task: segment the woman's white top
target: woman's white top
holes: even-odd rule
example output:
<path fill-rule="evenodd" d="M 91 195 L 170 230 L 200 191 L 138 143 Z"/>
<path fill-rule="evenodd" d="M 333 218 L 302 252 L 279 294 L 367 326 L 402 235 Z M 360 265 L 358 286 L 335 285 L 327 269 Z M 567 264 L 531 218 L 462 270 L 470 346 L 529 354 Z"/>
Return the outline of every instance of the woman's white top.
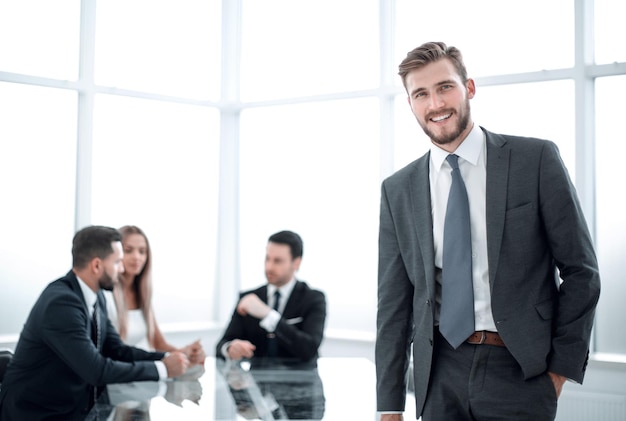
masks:
<path fill-rule="evenodd" d="M 128 318 L 127 337 L 124 342 L 129 345 L 135 347 L 148 351 L 153 351 L 149 345 L 147 337 L 147 325 L 142 312 L 140 309 L 128 310 Z M 113 325 L 117 330 L 118 322 L 117 312 L 112 292 L 108 291 L 103 291 L 107 304 L 107 309 L 108 317 Z"/>

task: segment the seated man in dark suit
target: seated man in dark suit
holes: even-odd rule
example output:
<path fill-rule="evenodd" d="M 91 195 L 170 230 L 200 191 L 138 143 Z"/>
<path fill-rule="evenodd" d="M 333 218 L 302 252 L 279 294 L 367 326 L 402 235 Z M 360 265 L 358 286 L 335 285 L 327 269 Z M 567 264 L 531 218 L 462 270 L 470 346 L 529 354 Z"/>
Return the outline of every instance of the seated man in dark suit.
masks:
<path fill-rule="evenodd" d="M 324 294 L 320 291 L 312 289 L 305 283 L 296 279 L 295 274 L 301 264 L 303 244 L 299 235 L 290 231 L 282 231 L 272 235 L 269 239 L 266 251 L 265 271 L 268 284 L 251 291 L 242 293 L 229 325 L 217 346 L 216 353 L 218 357 L 236 360 L 244 358 L 261 357 L 274 357 L 299 361 L 308 361 L 317 358 L 318 352 L 323 336 L 326 313 L 326 303 Z"/>
<path fill-rule="evenodd" d="M 100 289 L 111 290 L 119 274 L 123 272 L 121 236 L 116 229 L 92 225 L 75 233 L 72 246 L 73 269 L 65 276 L 51 283 L 46 287 L 33 307 L 21 333 L 13 358 L 7 369 L 0 391 L 0 419 L 4 421 L 16 421 L 42 419 L 51 420 L 83 420 L 96 399 L 98 388 L 107 384 L 147 380 L 158 380 L 181 375 L 186 371 L 189 362 L 182 352 L 173 352 L 168 355 L 158 352 L 147 352 L 125 345 L 107 318 L 105 301 Z"/>

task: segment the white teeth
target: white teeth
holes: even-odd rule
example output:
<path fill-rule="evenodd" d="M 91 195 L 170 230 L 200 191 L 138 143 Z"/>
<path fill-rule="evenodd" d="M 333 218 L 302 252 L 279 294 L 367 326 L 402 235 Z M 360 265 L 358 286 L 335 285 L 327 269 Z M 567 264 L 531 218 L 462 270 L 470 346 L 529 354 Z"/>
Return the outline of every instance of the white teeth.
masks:
<path fill-rule="evenodd" d="M 450 114 L 449 114 L 441 116 L 432 118 L 431 120 L 435 122 L 438 122 L 448 118 L 452 115 Z"/>

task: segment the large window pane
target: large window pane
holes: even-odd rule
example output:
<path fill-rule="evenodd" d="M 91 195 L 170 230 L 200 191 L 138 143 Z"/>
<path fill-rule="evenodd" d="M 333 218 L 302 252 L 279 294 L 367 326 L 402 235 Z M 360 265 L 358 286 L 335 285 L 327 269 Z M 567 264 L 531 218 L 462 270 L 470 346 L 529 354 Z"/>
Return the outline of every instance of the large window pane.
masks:
<path fill-rule="evenodd" d="M 396 34 L 395 69 L 410 50 L 427 41 L 441 41 L 459 48 L 463 55 L 470 77 L 514 73 L 571 67 L 574 62 L 574 0 L 529 0 L 522 3 L 514 3 L 498 0 L 469 1 L 463 0 L 448 0 L 427 2 L 411 0 L 396 0 Z M 398 77 L 397 83 L 402 84 Z"/>
<path fill-rule="evenodd" d="M 550 140 L 556 143 L 559 148 L 562 158 L 569 171 L 571 179 L 575 181 L 575 154 L 574 87 L 572 80 L 483 87 L 478 86 L 476 96 L 470 102 L 475 123 L 493 132 L 523 136 L 536 137 Z M 548 98 L 558 98 L 558 106 L 552 101 L 544 100 Z"/>
<path fill-rule="evenodd" d="M 265 283 L 264 268 L 265 247 L 270 234 L 287 228 L 301 234 L 304 242 L 304 255 L 299 277 L 327 293 L 328 311 L 327 326 L 336 329 L 351 329 L 373 332 L 375 328 L 378 214 L 380 193 L 379 176 L 378 108 L 376 99 L 349 100 L 244 110 L 241 122 L 241 265 L 242 287 L 246 289 Z"/>
<path fill-rule="evenodd" d="M 0 5 L 0 71 L 14 72 L 59 79 L 76 80 L 78 73 L 79 34 L 80 28 L 80 0 L 55 1 L 43 0 L 1 0 Z"/>
<path fill-rule="evenodd" d="M 626 51 L 623 40 L 626 39 L 626 25 L 624 25 L 624 18 L 626 15 L 626 2 L 622 1 L 608 0 L 593 0 L 595 9 L 594 12 L 595 23 L 594 27 L 595 55 L 595 59 L 596 63 L 603 64 L 615 62 L 626 62 Z"/>
<path fill-rule="evenodd" d="M 141 227 L 149 238 L 153 252 L 154 306 L 160 322 L 180 322 L 210 320 L 211 294 L 215 272 L 217 205 L 217 188 L 219 157 L 219 117 L 216 111 L 208 108 L 104 95 L 99 95 L 95 103 L 93 161 L 93 223 L 118 227 L 129 223 Z"/>
<path fill-rule="evenodd" d="M 98 3 L 97 16 L 97 34 L 95 79 L 96 84 L 191 98 L 217 100 L 219 96 L 221 17 L 221 2 L 217 0 L 191 0 L 181 1 L 169 0 L 156 2 L 148 0 L 106 0 Z"/>
<path fill-rule="evenodd" d="M 265 1 L 243 0 L 242 27 L 243 44 L 241 76 L 241 96 L 246 101 L 292 97 L 375 88 L 379 83 L 378 0 L 324 0 L 308 1 L 274 0 Z"/>
<path fill-rule="evenodd" d="M 2 199 L 0 225 L 0 288 L 3 292 L 0 296 L 0 306 L 2 313 L 0 320 L 0 335 L 19 333 L 34 302 L 45 285 L 66 273 L 71 267 L 71 244 L 74 231 L 74 209 L 76 154 L 76 93 L 69 91 L 5 83 L 0 83 L 0 113 L 2 120 L 0 127 L 0 195 Z"/>
<path fill-rule="evenodd" d="M 596 341 L 597 351 L 601 352 L 626 354 L 626 336 L 615 332 L 622 332 L 626 323 L 626 313 L 623 300 L 626 295 L 626 287 L 623 264 L 626 250 L 626 223 L 623 210 L 624 201 L 623 194 L 626 183 L 622 161 L 626 154 L 626 144 L 623 140 L 623 99 L 615 92 L 626 92 L 626 76 L 601 78 L 596 81 L 596 170 L 597 174 L 596 193 L 597 204 L 596 213 L 597 248 L 602 280 L 602 292 L 596 318 Z"/>

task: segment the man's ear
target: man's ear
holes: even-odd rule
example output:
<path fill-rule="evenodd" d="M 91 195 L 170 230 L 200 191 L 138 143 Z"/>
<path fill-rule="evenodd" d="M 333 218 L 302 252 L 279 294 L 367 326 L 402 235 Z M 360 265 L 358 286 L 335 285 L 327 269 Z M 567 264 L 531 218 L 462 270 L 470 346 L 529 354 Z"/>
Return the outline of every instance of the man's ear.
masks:
<path fill-rule="evenodd" d="M 103 263 L 101 259 L 97 257 L 96 257 L 91 260 L 89 264 L 89 268 L 90 272 L 95 274 L 99 274 L 102 269 L 103 265 Z"/>
<path fill-rule="evenodd" d="M 298 272 L 301 262 L 302 258 L 300 257 L 297 258 L 293 260 L 293 264 L 296 272 L 297 270 Z"/>
<path fill-rule="evenodd" d="M 468 99 L 472 99 L 475 95 L 476 91 L 475 83 L 473 79 L 469 78 L 466 85 L 467 91 L 467 95 Z"/>

